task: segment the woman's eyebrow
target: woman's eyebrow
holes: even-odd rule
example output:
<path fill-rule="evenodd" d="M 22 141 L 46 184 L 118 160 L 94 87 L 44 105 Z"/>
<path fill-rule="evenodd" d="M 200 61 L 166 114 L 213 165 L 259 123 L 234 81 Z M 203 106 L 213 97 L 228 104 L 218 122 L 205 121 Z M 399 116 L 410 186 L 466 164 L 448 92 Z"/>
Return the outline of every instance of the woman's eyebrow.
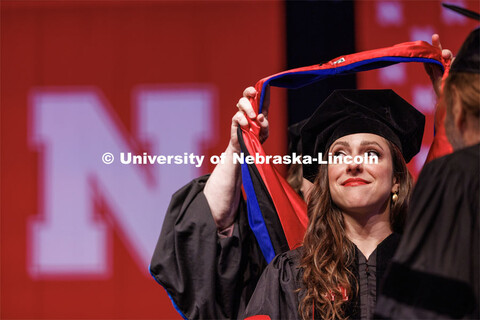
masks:
<path fill-rule="evenodd" d="M 344 141 L 338 141 L 334 143 L 330 148 L 334 148 L 337 145 L 342 145 L 346 147 L 349 147 L 350 146 L 348 142 Z"/>
<path fill-rule="evenodd" d="M 361 146 L 374 145 L 378 146 L 383 152 L 383 149 L 380 145 L 380 144 L 374 141 L 365 141 L 365 140 L 361 142 Z"/>

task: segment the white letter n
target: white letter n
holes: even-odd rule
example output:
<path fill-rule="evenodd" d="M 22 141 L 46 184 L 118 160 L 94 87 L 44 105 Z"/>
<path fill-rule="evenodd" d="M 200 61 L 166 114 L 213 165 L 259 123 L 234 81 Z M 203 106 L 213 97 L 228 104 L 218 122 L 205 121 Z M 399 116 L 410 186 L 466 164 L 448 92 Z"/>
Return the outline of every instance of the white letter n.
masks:
<path fill-rule="evenodd" d="M 130 135 L 100 92 L 92 88 L 49 90 L 37 90 L 31 94 L 30 124 L 32 129 L 30 135 L 34 148 L 40 151 L 39 206 L 40 213 L 29 222 L 29 256 L 27 261 L 30 274 L 35 277 L 109 277 L 111 270 L 111 233 L 114 227 L 142 272 L 146 272 L 149 261 L 154 249 L 165 213 L 172 193 L 181 186 L 201 173 L 195 166 L 139 166 L 121 165 L 119 156 L 121 152 L 137 153 L 146 145 L 150 154 L 164 154 L 203 153 L 199 146 L 210 141 L 212 106 L 214 99 L 212 87 L 138 87 L 133 96 L 132 118 L 137 120 L 134 138 Z M 107 151 L 115 156 L 114 164 L 104 165 L 101 157 Z M 95 211 L 95 205 L 100 202 L 107 207 L 107 218 Z"/>

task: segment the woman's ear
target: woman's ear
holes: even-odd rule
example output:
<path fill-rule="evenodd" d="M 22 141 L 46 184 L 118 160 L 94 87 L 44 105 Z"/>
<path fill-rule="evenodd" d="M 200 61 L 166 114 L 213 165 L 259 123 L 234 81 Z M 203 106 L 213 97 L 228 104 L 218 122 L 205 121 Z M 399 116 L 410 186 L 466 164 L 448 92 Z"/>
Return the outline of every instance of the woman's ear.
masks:
<path fill-rule="evenodd" d="M 392 191 L 390 192 L 395 193 L 397 193 L 399 190 L 399 186 L 401 185 L 397 182 L 398 180 L 395 176 L 393 179 L 392 187 Z"/>

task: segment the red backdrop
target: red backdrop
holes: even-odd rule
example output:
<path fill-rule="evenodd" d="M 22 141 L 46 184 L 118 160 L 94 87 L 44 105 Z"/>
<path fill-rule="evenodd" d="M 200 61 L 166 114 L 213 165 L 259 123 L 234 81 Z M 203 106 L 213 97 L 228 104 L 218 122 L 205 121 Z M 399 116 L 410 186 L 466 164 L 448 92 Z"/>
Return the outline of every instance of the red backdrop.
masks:
<path fill-rule="evenodd" d="M 262 3 L 242 2 L 152 1 L 140 2 L 16 2 L 1 1 L 1 300 L 1 319 L 48 319 L 61 318 L 124 319 L 179 318 L 163 289 L 147 274 L 148 263 L 135 254 L 135 244 L 140 242 L 130 233 L 128 217 L 134 215 L 136 220 L 149 218 L 142 212 L 130 212 L 122 216 L 115 212 L 114 204 L 109 204 L 109 193 L 115 193 L 114 186 L 105 187 L 109 178 L 99 177 L 109 168 L 101 162 L 101 154 L 77 154 L 73 159 L 75 166 L 59 170 L 54 162 L 68 156 L 57 150 L 64 148 L 85 150 L 104 138 L 100 133 L 94 138 L 85 140 L 90 131 L 97 133 L 104 127 L 95 125 L 93 117 L 82 119 L 82 112 L 69 117 L 68 108 L 92 95 L 101 97 L 100 107 L 91 108 L 96 112 L 108 111 L 101 118 L 105 126 L 113 119 L 113 131 L 122 133 L 114 140 L 149 151 L 149 141 L 138 138 L 138 113 L 135 107 L 135 92 L 154 89 L 161 93 L 170 92 L 178 99 L 183 99 L 189 88 L 199 88 L 207 95 L 208 113 L 194 119 L 187 113 L 178 112 L 172 116 L 175 122 L 169 129 L 157 128 L 172 148 L 183 143 L 191 122 L 209 138 L 202 140 L 198 152 L 207 156 L 220 154 L 228 143 L 230 123 L 243 89 L 263 77 L 284 70 L 284 14 L 282 1 L 270 1 Z M 87 242 L 77 229 L 72 228 L 71 233 L 79 232 L 76 239 L 57 231 L 54 241 L 37 244 L 31 221 L 36 218 L 48 220 L 48 209 L 62 202 L 52 195 L 50 206 L 47 196 L 51 189 L 66 191 L 65 196 L 70 197 L 82 175 L 89 175 L 95 182 L 87 185 L 91 194 L 88 206 L 105 230 L 107 250 L 100 252 L 102 265 L 93 264 L 93 272 L 85 272 L 69 261 L 62 261 L 61 252 L 68 249 L 76 255 L 90 255 L 74 247 Z M 273 154 L 282 154 L 285 150 L 286 128 L 284 92 L 275 90 L 272 99 L 272 135 L 266 149 Z M 79 91 L 84 96 L 49 112 L 54 100 L 71 96 Z M 94 158 L 96 168 L 93 175 L 74 171 L 76 167 L 83 167 L 89 158 Z M 165 196 L 164 207 L 157 208 L 158 216 L 162 216 L 173 190 L 160 191 L 157 196 Z M 206 161 L 194 174 L 212 171 L 213 165 Z M 134 177 L 150 172 L 159 164 L 142 168 Z M 155 237 L 150 243 L 155 244 L 162 224 L 153 225 Z M 166 171 L 190 169 L 195 166 L 169 166 Z M 164 182 L 165 178 L 158 174 L 151 179 L 155 183 Z M 63 211 L 53 219 L 61 219 L 70 213 Z M 107 152 L 113 147 L 107 142 L 101 142 Z M 182 186 L 186 181 L 166 181 Z M 73 248 L 64 248 L 65 243 L 73 243 Z M 131 170 L 124 166 L 119 173 Z M 145 183 L 147 191 L 152 183 Z M 62 135 L 72 140 L 67 142 Z"/>

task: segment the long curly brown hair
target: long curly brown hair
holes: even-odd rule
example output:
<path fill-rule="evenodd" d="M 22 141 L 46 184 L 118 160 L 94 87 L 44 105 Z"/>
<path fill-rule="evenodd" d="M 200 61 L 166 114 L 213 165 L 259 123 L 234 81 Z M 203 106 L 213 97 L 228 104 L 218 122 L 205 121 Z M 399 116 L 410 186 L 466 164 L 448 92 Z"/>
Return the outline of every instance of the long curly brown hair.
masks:
<path fill-rule="evenodd" d="M 355 260 L 355 252 L 353 243 L 346 237 L 344 217 L 341 211 L 332 200 L 329 188 L 327 165 L 321 165 L 310 198 L 308 209 L 309 223 L 304 238 L 302 256 L 300 266 L 303 270 L 303 286 L 300 290 L 302 294 L 298 309 L 303 320 L 312 319 L 315 312 L 315 317 L 323 319 L 349 319 L 345 311 L 348 301 L 342 298 L 345 294 L 349 297 L 356 296 L 358 289 L 357 281 L 351 270 Z M 413 182 L 400 150 L 393 144 L 387 140 L 392 157 L 393 165 L 393 174 L 399 184 L 398 200 L 394 203 L 390 200 L 390 219 L 391 227 L 394 232 L 402 232 L 409 198 Z"/>

